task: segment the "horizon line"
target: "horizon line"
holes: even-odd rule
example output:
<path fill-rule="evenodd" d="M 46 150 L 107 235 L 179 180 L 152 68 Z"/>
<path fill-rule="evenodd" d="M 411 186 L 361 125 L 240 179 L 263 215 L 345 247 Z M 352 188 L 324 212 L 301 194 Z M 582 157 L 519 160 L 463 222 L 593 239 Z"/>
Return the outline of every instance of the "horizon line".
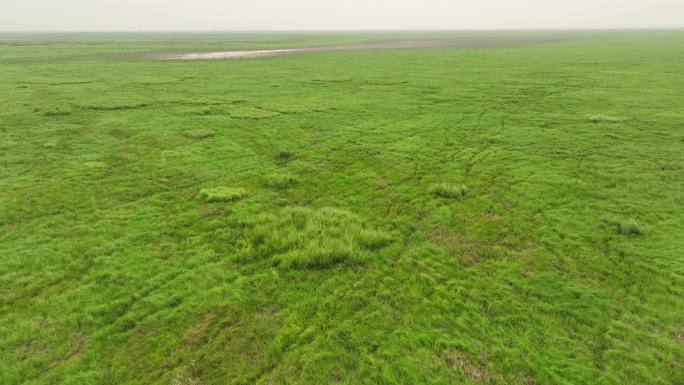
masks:
<path fill-rule="evenodd" d="M 514 27 L 506 28 L 487 28 L 441 29 L 437 28 L 433 29 L 413 29 L 409 28 L 405 29 L 142 29 L 138 30 L 130 29 L 114 29 L 92 30 L 87 29 L 79 30 L 51 30 L 47 29 L 43 30 L 0 30 L 0 33 L 376 33 L 417 32 L 541 32 L 550 31 L 554 32 L 573 31 L 638 31 L 661 30 L 684 30 L 684 26 L 651 26 L 649 27 L 582 27 L 560 28 L 518 28 Z"/>

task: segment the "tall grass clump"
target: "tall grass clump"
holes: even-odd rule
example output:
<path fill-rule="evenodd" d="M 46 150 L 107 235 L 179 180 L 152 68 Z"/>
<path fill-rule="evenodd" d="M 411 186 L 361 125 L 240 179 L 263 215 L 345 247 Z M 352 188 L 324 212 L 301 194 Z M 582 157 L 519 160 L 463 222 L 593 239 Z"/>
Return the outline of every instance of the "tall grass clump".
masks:
<path fill-rule="evenodd" d="M 628 236 L 637 236 L 645 234 L 645 229 L 636 220 L 632 219 L 626 219 L 622 220 L 618 219 L 610 219 L 606 222 L 614 229 L 617 234 Z"/>
<path fill-rule="evenodd" d="M 312 209 L 299 207 L 281 209 L 278 213 L 259 215 L 247 228 L 243 242 L 243 259 L 270 259 L 275 265 L 286 268 L 315 268 L 328 267 L 342 263 L 361 263 L 369 260 L 372 251 L 383 247 L 390 243 L 391 237 L 387 233 L 370 228 L 355 215 L 347 211 L 333 208 Z"/>
<path fill-rule="evenodd" d="M 465 197 L 468 193 L 468 187 L 463 184 L 456 184 L 440 183 L 434 185 L 430 187 L 430 192 L 434 195 L 445 198 L 460 198 Z"/>
<path fill-rule="evenodd" d="M 285 150 L 280 150 L 282 151 L 278 151 L 275 155 L 275 158 L 277 162 L 282 164 L 287 163 L 291 161 L 295 158 L 295 153 L 291 151 Z"/>
<path fill-rule="evenodd" d="M 208 129 L 192 129 L 194 130 L 189 130 L 184 132 L 183 134 L 186 138 L 195 139 L 202 139 L 212 137 L 216 135 L 216 134 L 217 133 L 212 130 Z"/>
<path fill-rule="evenodd" d="M 210 188 L 202 189 L 199 193 L 200 197 L 209 202 L 230 202 L 237 201 L 243 198 L 247 195 L 247 191 L 242 188 L 219 187 Z"/>
<path fill-rule="evenodd" d="M 264 177 L 264 181 L 263 182 L 265 186 L 276 189 L 286 189 L 291 187 L 295 185 L 298 181 L 296 177 L 288 174 L 271 174 Z"/>

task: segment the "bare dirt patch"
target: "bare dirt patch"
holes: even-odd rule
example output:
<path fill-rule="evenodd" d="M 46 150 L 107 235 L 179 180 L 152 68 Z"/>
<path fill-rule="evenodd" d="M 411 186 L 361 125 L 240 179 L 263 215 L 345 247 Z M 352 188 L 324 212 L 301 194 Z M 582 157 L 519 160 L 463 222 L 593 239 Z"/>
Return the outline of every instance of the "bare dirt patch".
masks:
<path fill-rule="evenodd" d="M 502 376 L 489 372 L 485 366 L 481 364 L 476 364 L 469 361 L 464 354 L 458 351 L 449 351 L 444 354 L 443 358 L 447 366 L 455 370 L 472 382 L 489 384 L 502 382 Z"/>

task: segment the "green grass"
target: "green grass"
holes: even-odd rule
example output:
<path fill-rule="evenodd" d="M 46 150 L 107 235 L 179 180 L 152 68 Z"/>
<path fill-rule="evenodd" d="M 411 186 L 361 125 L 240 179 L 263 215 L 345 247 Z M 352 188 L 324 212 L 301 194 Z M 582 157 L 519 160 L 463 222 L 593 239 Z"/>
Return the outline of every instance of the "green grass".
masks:
<path fill-rule="evenodd" d="M 434 185 L 430 187 L 430 192 L 435 195 L 440 197 L 447 198 L 461 198 L 466 196 L 468 192 L 468 187 L 462 184 L 456 184 L 440 183 Z"/>
<path fill-rule="evenodd" d="M 554 32 L 563 42 L 478 48 L 328 52 L 234 61 L 159 61 L 146 59 L 139 53 L 309 46 L 397 38 L 398 34 L 86 35 L 0 35 L 0 384 L 538 384 L 684 384 L 684 65 L 683 31 L 617 32 Z M 464 32 L 456 35 L 478 41 L 503 36 L 535 36 L 530 32 Z M 408 37 L 444 37 L 418 32 Z"/>
<path fill-rule="evenodd" d="M 234 118 L 243 119 L 263 119 L 275 117 L 280 113 L 260 108 L 248 107 L 241 107 L 234 110 L 230 112 L 230 116 Z"/>
<path fill-rule="evenodd" d="M 254 223 L 248 223 L 242 252 L 242 258 L 268 258 L 276 265 L 287 268 L 317 268 L 328 267 L 345 262 L 357 264 L 368 261 L 371 257 L 370 252 L 381 248 L 391 242 L 391 237 L 381 231 L 367 228 L 358 217 L 346 211 L 332 208 L 324 208 L 316 210 L 294 207 L 281 210 L 274 214 L 256 216 Z"/>
<path fill-rule="evenodd" d="M 293 176 L 294 175 L 275 173 L 277 174 L 270 174 L 264 177 L 264 184 L 265 186 L 277 189 L 286 189 L 295 186 L 299 182 L 297 177 Z"/>
<path fill-rule="evenodd" d="M 625 118 L 615 117 L 599 115 L 593 115 L 588 118 L 589 122 L 596 123 L 622 123 L 627 121 L 629 119 Z"/>
<path fill-rule="evenodd" d="M 192 139 L 202 139 L 211 137 L 216 135 L 216 132 L 212 130 L 207 129 L 203 129 L 199 128 L 201 129 L 195 129 L 186 131 L 182 134 L 186 137 Z"/>
<path fill-rule="evenodd" d="M 608 224 L 615 229 L 615 231 L 617 234 L 629 236 L 636 236 L 643 235 L 645 232 L 644 228 L 637 221 L 633 219 L 620 220 L 618 219 L 611 219 L 613 220 L 608 220 Z"/>
<path fill-rule="evenodd" d="M 242 188 L 216 187 L 212 188 L 202 189 L 199 194 L 202 198 L 209 202 L 230 202 L 239 200 L 243 198 L 247 195 L 247 191 Z"/>

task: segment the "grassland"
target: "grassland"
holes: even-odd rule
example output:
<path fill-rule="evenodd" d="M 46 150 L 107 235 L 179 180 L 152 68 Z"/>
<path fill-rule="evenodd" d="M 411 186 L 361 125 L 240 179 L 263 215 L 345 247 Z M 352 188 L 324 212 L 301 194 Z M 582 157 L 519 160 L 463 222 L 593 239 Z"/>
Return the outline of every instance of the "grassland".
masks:
<path fill-rule="evenodd" d="M 332 52 L 232 61 L 150 61 L 142 53 L 285 47 L 359 42 L 370 37 L 359 35 L 149 36 L 4 36 L 0 52 L 0 384 L 684 384 L 684 31 L 586 33 L 552 43 L 483 48 Z"/>

